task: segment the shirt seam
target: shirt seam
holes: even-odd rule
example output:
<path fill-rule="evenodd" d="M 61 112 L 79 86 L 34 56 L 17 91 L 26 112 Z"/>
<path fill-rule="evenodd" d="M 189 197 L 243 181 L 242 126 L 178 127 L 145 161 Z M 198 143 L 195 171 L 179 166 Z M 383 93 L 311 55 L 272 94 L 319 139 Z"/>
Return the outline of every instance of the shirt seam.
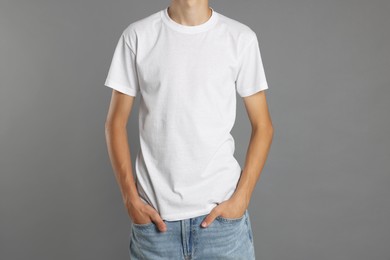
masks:
<path fill-rule="evenodd" d="M 134 52 L 131 46 L 126 39 L 125 35 L 123 33 L 122 35 L 124 39 L 125 43 L 133 54 L 136 55 L 135 50 Z"/>
<path fill-rule="evenodd" d="M 177 218 L 181 219 L 186 218 L 184 219 L 190 218 L 191 215 L 196 214 L 195 218 L 196 217 L 202 216 L 208 214 L 209 214 L 209 212 L 217 205 L 213 205 L 208 208 L 201 210 L 193 211 L 189 213 L 177 214 L 162 214 L 162 218 L 165 219 L 174 219 L 172 218 L 179 219 Z M 172 220 L 167 220 L 170 221 Z M 193 216 L 192 218 L 194 218 Z"/>
<path fill-rule="evenodd" d="M 267 81 L 263 81 L 260 85 L 257 85 L 253 87 L 246 88 L 242 90 L 241 91 L 241 95 L 246 96 L 253 94 L 260 91 L 265 90 L 269 88 L 268 85 Z"/>
<path fill-rule="evenodd" d="M 188 35 L 203 33 L 207 32 L 213 29 L 216 25 L 218 23 L 219 17 L 214 17 L 214 19 L 215 21 L 207 27 L 202 28 L 204 29 L 199 30 L 191 31 L 184 28 L 173 25 L 170 21 L 169 18 L 166 17 L 166 12 L 165 14 L 166 8 L 161 10 L 160 15 L 161 22 L 166 25 L 169 29 L 181 34 L 190 34 Z M 214 15 L 218 16 L 217 12 L 213 9 Z"/>
<path fill-rule="evenodd" d="M 250 43 L 245 46 L 241 52 L 240 57 L 239 55 L 239 59 L 240 61 L 242 57 L 246 52 L 252 44 L 252 43 L 256 41 L 256 38 L 255 38 L 251 40 Z"/>
<path fill-rule="evenodd" d="M 110 78 L 107 78 L 107 79 L 104 85 L 108 87 L 113 88 L 121 92 L 123 92 L 130 95 L 134 96 L 138 94 L 139 89 L 136 87 L 132 87 L 125 84 L 120 83 L 117 81 Z"/>

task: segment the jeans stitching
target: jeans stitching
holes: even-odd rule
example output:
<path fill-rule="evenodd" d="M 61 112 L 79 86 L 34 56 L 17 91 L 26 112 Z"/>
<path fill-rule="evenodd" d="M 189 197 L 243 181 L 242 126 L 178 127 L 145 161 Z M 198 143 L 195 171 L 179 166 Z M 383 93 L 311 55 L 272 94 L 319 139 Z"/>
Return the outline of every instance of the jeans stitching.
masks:
<path fill-rule="evenodd" d="M 240 222 L 244 219 L 246 218 L 247 214 L 247 209 L 242 216 L 238 218 L 226 218 L 221 216 L 217 216 L 216 219 L 222 222 L 227 223 L 235 223 Z"/>
<path fill-rule="evenodd" d="M 245 220 L 246 224 L 248 233 L 248 237 L 249 237 L 251 243 L 253 244 L 253 238 L 252 234 L 251 225 L 249 217 L 249 212 L 246 218 L 246 222 Z"/>
<path fill-rule="evenodd" d="M 146 257 L 144 256 L 142 251 L 139 246 L 135 243 L 133 242 L 135 241 L 131 241 L 130 243 L 130 247 L 132 244 L 134 248 L 135 247 L 136 248 L 136 252 L 140 254 L 138 255 L 141 255 L 142 259 L 146 259 Z M 133 238 L 137 236 L 135 235 L 137 234 L 133 233 L 133 236 L 135 236 L 130 238 L 133 239 Z"/>

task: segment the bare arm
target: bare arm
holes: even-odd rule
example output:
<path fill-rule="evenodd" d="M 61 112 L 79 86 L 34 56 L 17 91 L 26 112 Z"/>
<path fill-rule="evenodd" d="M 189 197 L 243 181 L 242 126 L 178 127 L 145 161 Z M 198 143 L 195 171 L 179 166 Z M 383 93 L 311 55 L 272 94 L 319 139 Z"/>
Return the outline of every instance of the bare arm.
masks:
<path fill-rule="evenodd" d="M 265 93 L 263 90 L 252 95 L 243 98 L 252 128 L 250 142 L 247 151 L 245 165 L 235 191 L 229 200 L 224 201 L 217 206 L 206 216 L 202 222 L 202 226 L 206 227 L 212 223 L 217 216 L 232 218 L 237 218 L 242 216 L 249 205 L 250 199 L 266 160 L 271 144 L 273 136 L 273 128 L 267 105 Z"/>
<path fill-rule="evenodd" d="M 152 221 L 158 225 L 159 229 L 163 229 L 165 224 L 155 209 L 149 205 L 142 202 L 138 194 L 132 170 L 131 154 L 128 142 L 127 130 L 126 128 L 129 116 L 131 113 L 135 97 L 127 95 L 115 90 L 113 90 L 110 104 L 105 124 L 105 134 L 108 151 L 111 162 L 115 175 L 118 184 L 121 192 L 123 201 L 133 222 L 134 223 L 141 224 L 148 223 Z"/>
<path fill-rule="evenodd" d="M 265 91 L 261 91 L 253 95 L 249 96 L 243 98 L 248 115 L 252 128 L 251 136 L 246 156 L 245 165 L 236 190 L 233 196 L 239 200 L 244 201 L 248 207 L 254 189 L 259 178 L 266 161 L 267 157 L 272 141 L 274 131 L 267 104 Z"/>
<path fill-rule="evenodd" d="M 114 90 L 113 90 L 110 104 L 105 124 L 105 134 L 108 151 L 111 162 L 117 181 L 120 186 L 123 201 L 125 204 L 138 202 L 139 198 L 136 189 L 135 182 L 132 171 L 131 153 L 128 144 L 128 140 L 126 127 L 133 105 L 135 97 L 129 96 Z"/>

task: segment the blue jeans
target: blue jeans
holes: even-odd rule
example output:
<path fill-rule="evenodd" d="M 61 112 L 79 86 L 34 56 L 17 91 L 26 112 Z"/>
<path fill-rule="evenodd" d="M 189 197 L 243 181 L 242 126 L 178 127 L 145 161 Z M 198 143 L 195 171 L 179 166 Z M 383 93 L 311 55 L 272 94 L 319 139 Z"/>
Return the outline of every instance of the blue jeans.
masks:
<path fill-rule="evenodd" d="M 208 214 L 186 219 L 173 221 L 162 220 L 166 223 L 167 229 L 165 232 L 160 232 L 154 222 L 143 224 L 132 224 L 129 247 L 130 259 L 135 260 L 143 259 L 148 260 L 183 260 L 195 259 L 199 260 L 210 259 L 221 259 L 226 260 L 230 259 L 239 260 L 250 260 L 255 259 L 255 255 L 252 232 L 248 209 L 241 218 L 224 218 L 218 215 L 208 227 L 204 228 L 200 226 L 201 222 Z"/>

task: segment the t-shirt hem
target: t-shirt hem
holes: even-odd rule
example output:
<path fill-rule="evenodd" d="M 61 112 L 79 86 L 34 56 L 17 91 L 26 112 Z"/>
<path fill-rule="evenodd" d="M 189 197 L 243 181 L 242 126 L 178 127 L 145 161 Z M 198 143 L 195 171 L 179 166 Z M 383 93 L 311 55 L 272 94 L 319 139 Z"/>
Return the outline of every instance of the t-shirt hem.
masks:
<path fill-rule="evenodd" d="M 161 215 L 161 218 L 168 221 L 174 221 L 191 218 L 197 217 L 203 215 L 205 215 L 211 212 L 211 210 L 218 205 L 213 205 L 209 207 L 209 208 L 196 211 L 188 212 L 181 214 L 175 214 L 165 215 Z"/>
<path fill-rule="evenodd" d="M 253 88 L 250 88 L 240 91 L 240 96 L 242 97 L 246 97 L 254 94 L 263 90 L 264 90 L 268 89 L 268 85 L 267 82 L 264 82 L 264 83 Z"/>
<path fill-rule="evenodd" d="M 130 88 L 127 86 L 120 84 L 117 83 L 111 80 L 106 80 L 104 85 L 111 88 L 116 90 L 122 93 L 126 94 L 130 96 L 135 96 L 137 95 L 137 91 L 134 89 Z"/>

